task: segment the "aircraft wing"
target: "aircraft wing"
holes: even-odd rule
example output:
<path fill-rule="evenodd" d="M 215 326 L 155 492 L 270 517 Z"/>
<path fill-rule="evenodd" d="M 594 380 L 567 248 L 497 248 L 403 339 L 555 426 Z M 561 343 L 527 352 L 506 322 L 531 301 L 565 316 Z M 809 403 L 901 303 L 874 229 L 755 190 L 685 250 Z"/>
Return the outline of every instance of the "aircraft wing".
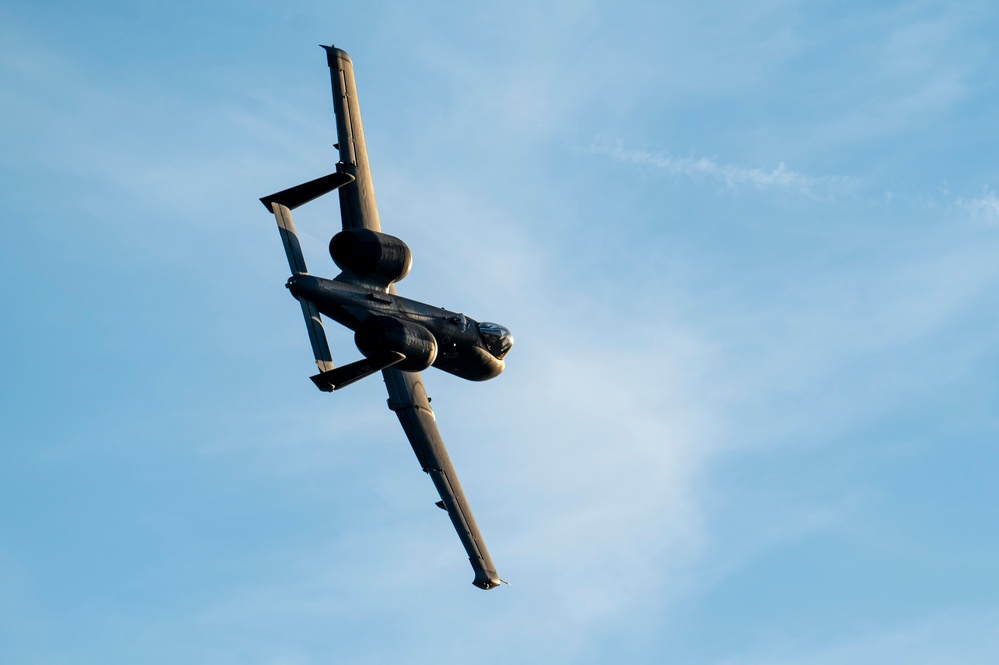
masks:
<path fill-rule="evenodd" d="M 438 429 L 420 374 L 387 369 L 383 373 L 389 396 L 389 408 L 395 412 L 423 469 L 432 479 L 441 498 L 439 505 L 446 510 L 469 557 L 470 563 L 475 573 L 474 585 L 487 590 L 498 586 L 501 582 L 471 511 Z"/>
<path fill-rule="evenodd" d="M 353 70 L 352 61 L 346 52 L 333 46 L 322 46 L 326 50 L 331 79 L 339 156 L 337 172 L 348 174 L 354 178 L 353 183 L 339 190 L 341 216 L 343 229 L 365 228 L 380 233 L 380 224 L 366 148 Z"/>

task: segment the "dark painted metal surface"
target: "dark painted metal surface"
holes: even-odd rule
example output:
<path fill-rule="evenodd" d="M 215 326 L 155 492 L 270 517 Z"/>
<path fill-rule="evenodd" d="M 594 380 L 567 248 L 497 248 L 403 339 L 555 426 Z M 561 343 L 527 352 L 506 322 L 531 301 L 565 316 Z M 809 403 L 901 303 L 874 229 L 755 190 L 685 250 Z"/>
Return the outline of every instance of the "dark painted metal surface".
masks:
<path fill-rule="evenodd" d="M 494 378 L 504 370 L 504 357 L 514 342 L 508 330 L 496 324 L 479 322 L 458 313 L 399 296 L 393 283 L 403 278 L 409 268 L 409 250 L 401 240 L 380 233 L 380 225 L 365 143 L 352 63 L 345 51 L 324 45 L 331 77 L 339 154 L 337 172 L 261 199 L 276 217 L 292 275 L 286 286 L 301 304 L 320 373 L 311 378 L 320 390 L 334 391 L 381 370 L 389 394 L 388 407 L 395 412 L 423 470 L 430 476 L 442 500 L 436 504 L 446 510 L 474 569 L 473 585 L 488 590 L 501 583 L 443 442 L 419 370 L 431 366 L 469 380 L 478 381 Z M 331 254 L 342 271 L 334 280 L 308 275 L 290 210 L 334 189 L 338 189 L 343 232 L 331 242 Z M 362 360 L 334 369 L 320 313 L 356 332 L 355 343 L 365 356 Z"/>
<path fill-rule="evenodd" d="M 273 203 L 278 203 L 292 210 L 353 181 L 353 176 L 346 173 L 336 172 L 285 190 L 261 199 L 261 203 L 271 212 Z"/>
<path fill-rule="evenodd" d="M 297 298 L 313 303 L 322 314 L 353 330 L 373 316 L 391 316 L 418 324 L 428 329 L 436 338 L 439 351 L 433 366 L 444 371 L 468 380 L 481 381 L 498 376 L 505 369 L 505 362 L 490 353 L 479 331 L 479 322 L 462 314 L 432 306 L 391 293 L 383 293 L 365 286 L 360 286 L 336 279 L 321 278 L 303 274 L 294 276 L 288 280 L 288 287 Z"/>
<path fill-rule="evenodd" d="M 355 186 L 339 190 L 343 229 L 366 228 L 376 232 L 381 230 L 366 147 L 352 64 L 349 54 L 332 46 L 324 46 L 330 71 L 333 96 L 333 108 L 336 121 L 339 152 L 338 171 L 349 174 L 355 178 Z"/>
<path fill-rule="evenodd" d="M 438 429 L 420 374 L 387 369 L 383 373 L 389 396 L 389 406 L 396 414 L 424 471 L 429 474 L 437 489 L 443 504 L 466 551 L 475 574 L 473 584 L 484 589 L 494 588 L 501 582 L 465 496 Z"/>

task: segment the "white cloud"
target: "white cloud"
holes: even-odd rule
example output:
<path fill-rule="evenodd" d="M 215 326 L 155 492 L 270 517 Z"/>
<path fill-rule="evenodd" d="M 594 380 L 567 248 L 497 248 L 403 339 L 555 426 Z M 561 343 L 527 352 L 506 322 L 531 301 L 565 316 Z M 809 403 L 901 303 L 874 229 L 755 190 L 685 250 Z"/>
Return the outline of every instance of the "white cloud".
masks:
<path fill-rule="evenodd" d="M 959 198 L 957 201 L 958 205 L 968 211 L 974 220 L 983 222 L 990 225 L 995 225 L 999 224 L 999 197 L 992 191 L 986 188 L 981 196 L 971 199 Z"/>
<path fill-rule="evenodd" d="M 789 169 L 783 161 L 770 170 L 720 162 L 711 157 L 676 157 L 668 154 L 627 149 L 619 142 L 612 144 L 597 142 L 588 150 L 606 155 L 618 161 L 660 170 L 669 174 L 697 179 L 706 178 L 724 183 L 727 188 L 751 187 L 760 190 L 780 188 L 794 190 L 810 196 L 828 196 L 844 193 L 858 186 L 859 180 L 845 176 L 813 176 Z"/>

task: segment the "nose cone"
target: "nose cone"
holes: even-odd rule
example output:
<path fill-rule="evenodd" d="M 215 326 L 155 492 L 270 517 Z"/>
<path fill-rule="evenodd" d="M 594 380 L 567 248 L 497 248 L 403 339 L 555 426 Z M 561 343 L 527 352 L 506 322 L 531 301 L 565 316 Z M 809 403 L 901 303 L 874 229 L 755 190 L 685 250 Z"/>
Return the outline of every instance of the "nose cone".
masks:
<path fill-rule="evenodd" d="M 498 360 L 502 360 L 513 346 L 514 340 L 510 330 L 503 326 L 492 322 L 482 322 L 478 324 L 479 332 L 486 347 L 493 356 Z"/>

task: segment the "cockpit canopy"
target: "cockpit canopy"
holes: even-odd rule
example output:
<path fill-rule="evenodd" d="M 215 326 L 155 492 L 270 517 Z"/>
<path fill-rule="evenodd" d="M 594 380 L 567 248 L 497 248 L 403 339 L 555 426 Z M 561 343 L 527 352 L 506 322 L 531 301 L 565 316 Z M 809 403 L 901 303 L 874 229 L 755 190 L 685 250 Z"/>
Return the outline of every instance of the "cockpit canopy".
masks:
<path fill-rule="evenodd" d="M 477 325 L 486 348 L 494 357 L 500 360 L 509 352 L 513 345 L 514 340 L 510 330 L 503 326 L 495 323 L 487 322 L 482 322 Z"/>

